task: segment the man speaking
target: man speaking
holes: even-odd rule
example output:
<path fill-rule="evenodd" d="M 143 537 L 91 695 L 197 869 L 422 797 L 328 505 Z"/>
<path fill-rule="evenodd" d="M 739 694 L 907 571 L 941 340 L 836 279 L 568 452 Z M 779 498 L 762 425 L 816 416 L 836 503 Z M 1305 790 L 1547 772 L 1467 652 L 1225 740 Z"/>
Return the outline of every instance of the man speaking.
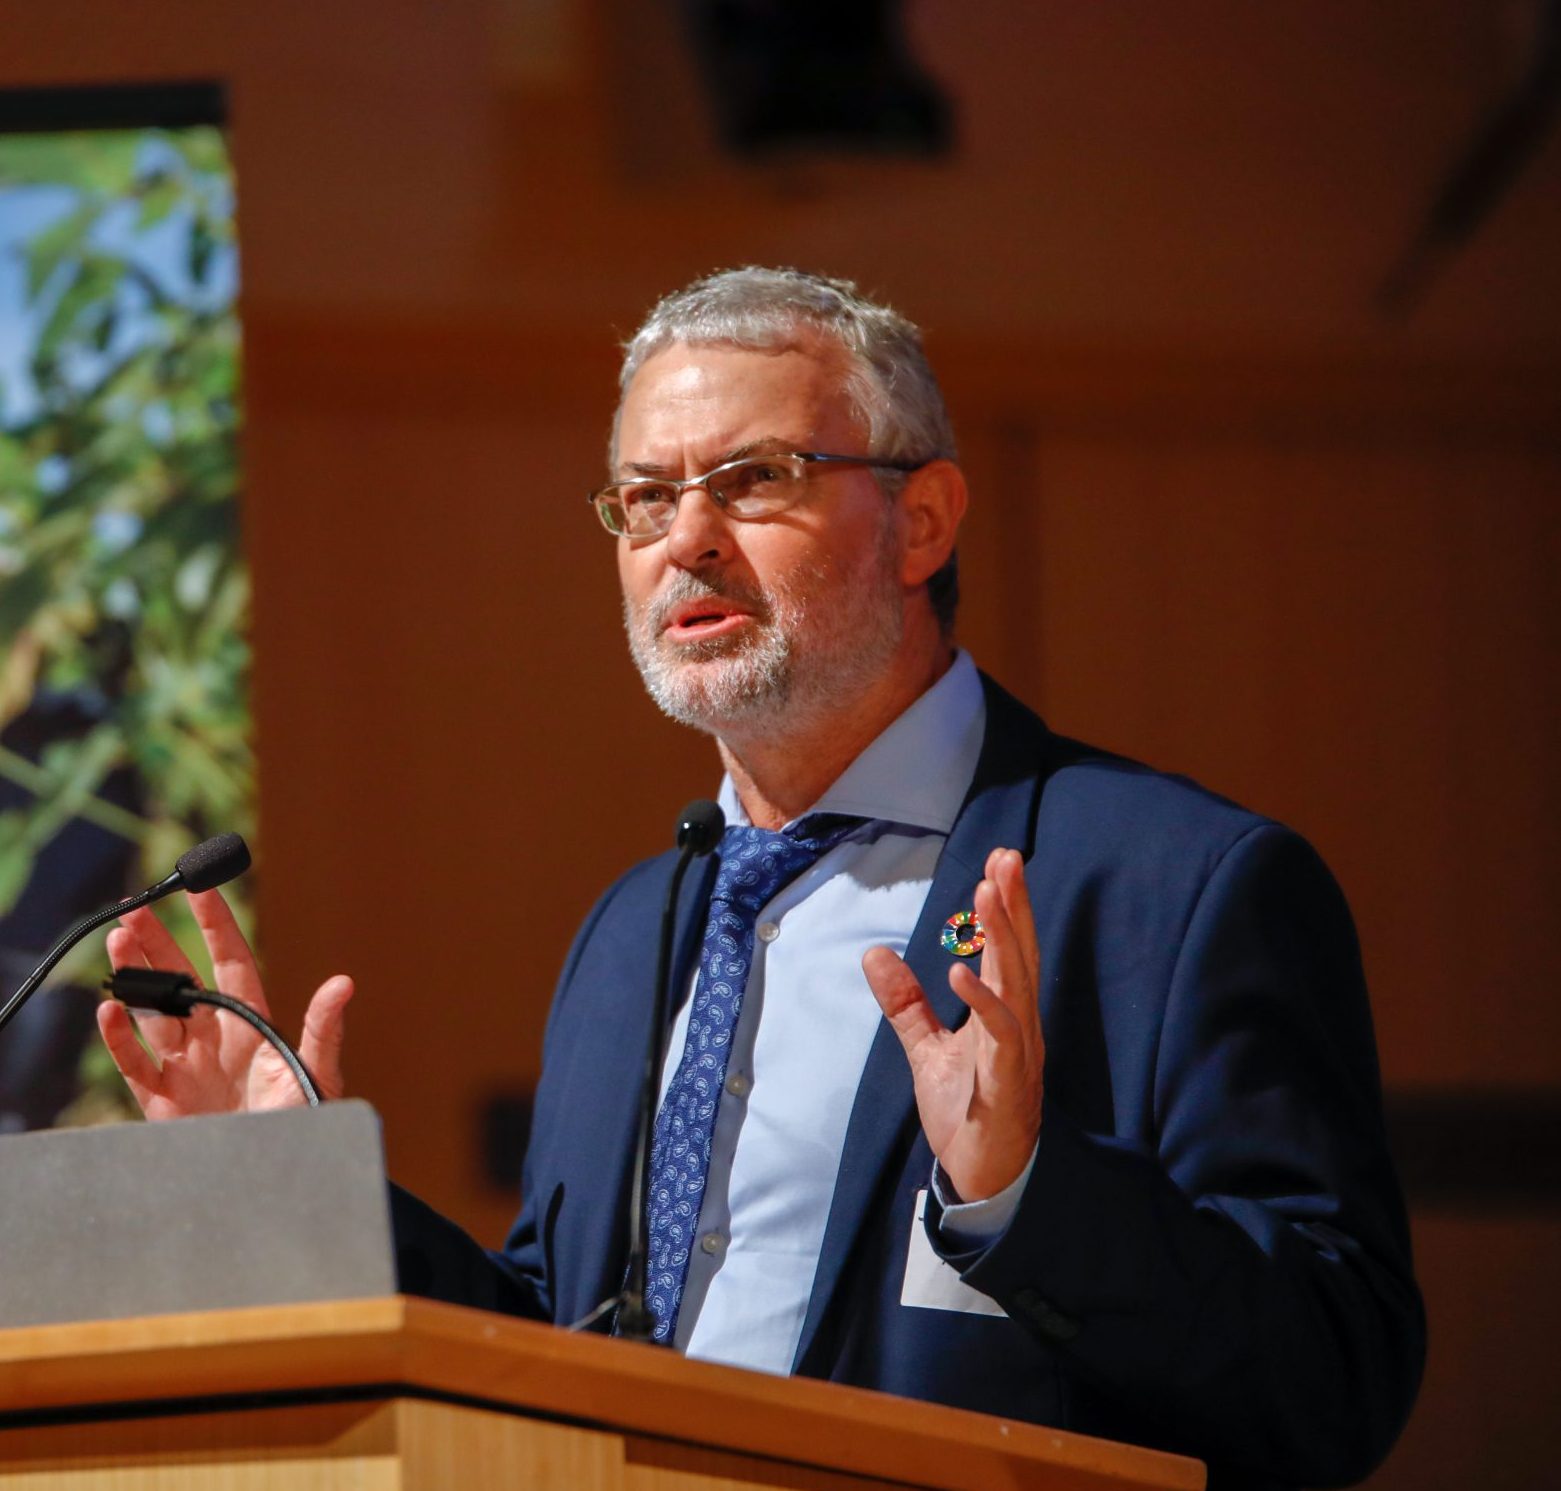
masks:
<path fill-rule="evenodd" d="M 953 642 L 956 533 L 968 499 L 943 401 L 913 325 L 844 283 L 782 269 L 717 274 L 663 300 L 627 347 L 609 480 L 590 499 L 616 550 L 632 655 L 661 709 L 716 738 L 726 835 L 680 898 L 672 1022 L 651 1156 L 647 1293 L 657 1338 L 702 1358 L 847 1382 L 1201 1456 L 1216 1487 L 1334 1483 L 1364 1476 L 1393 1442 L 1418 1386 L 1425 1336 L 1401 1201 L 1384 1142 L 1373 1037 L 1354 929 L 1340 892 L 1311 848 L 1287 830 L 1186 783 L 1060 737 L 981 674 Z M 503 1251 L 488 1253 L 407 1196 L 395 1198 L 404 1288 L 568 1324 L 622 1286 L 639 1083 L 655 1005 L 653 952 L 673 855 L 635 867 L 601 898 L 570 949 L 549 1020 L 520 1217 Z M 122 1007 L 103 1006 L 103 1036 L 149 1115 L 292 1102 L 285 1069 L 214 1015 L 148 1023 L 143 1050 Z M 302 1051 L 324 1087 L 339 1093 L 342 1016 L 352 985 L 333 978 L 310 1003 Z M 216 894 L 195 899 L 223 990 L 262 1002 L 253 963 Z M 114 962 L 179 966 L 171 941 L 147 912 L 110 936 Z"/>

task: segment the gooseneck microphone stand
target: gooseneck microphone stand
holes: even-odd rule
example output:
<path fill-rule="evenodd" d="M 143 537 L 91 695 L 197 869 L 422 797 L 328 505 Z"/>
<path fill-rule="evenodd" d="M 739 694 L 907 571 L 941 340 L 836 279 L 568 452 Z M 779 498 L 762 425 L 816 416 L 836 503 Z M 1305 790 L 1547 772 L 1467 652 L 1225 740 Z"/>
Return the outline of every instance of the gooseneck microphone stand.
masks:
<path fill-rule="evenodd" d="M 686 870 L 693 859 L 710 853 L 719 843 L 726 824 L 720 806 L 705 799 L 690 803 L 679 817 L 676 840 L 679 853 L 663 904 L 657 960 L 655 998 L 641 1094 L 641 1108 L 631 1185 L 629 1255 L 623 1288 L 568 1328 L 584 1331 L 616 1308 L 615 1330 L 623 1338 L 649 1341 L 657 1323 L 645 1300 L 648 1262 L 648 1201 L 653 1137 L 670 1007 L 671 964 L 678 896 Z"/>
<path fill-rule="evenodd" d="M 228 832 L 203 841 L 179 857 L 174 871 L 156 884 L 132 896 L 84 916 L 71 926 L 48 951 L 43 959 L 0 1010 L 0 1031 L 7 1025 L 68 952 L 87 935 L 106 924 L 182 889 L 196 892 L 212 889 L 242 874 L 251 865 L 250 854 L 241 836 Z"/>

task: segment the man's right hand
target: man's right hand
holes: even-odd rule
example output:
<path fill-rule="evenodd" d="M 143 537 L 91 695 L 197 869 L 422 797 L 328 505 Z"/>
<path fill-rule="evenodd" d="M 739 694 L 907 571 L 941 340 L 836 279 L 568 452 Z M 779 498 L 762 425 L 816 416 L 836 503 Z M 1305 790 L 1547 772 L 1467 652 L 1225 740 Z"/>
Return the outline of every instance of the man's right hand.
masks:
<path fill-rule="evenodd" d="M 206 1005 L 181 1018 L 144 1013 L 135 1018 L 118 1001 L 106 1000 L 98 1009 L 98 1024 L 107 1048 L 147 1118 L 155 1119 L 300 1106 L 305 1100 L 295 1078 L 276 1051 L 248 1023 Z M 189 894 L 188 900 L 213 963 L 213 986 L 270 1019 L 254 956 L 219 891 Z M 343 1092 L 341 1057 L 345 1008 L 355 989 L 350 978 L 338 975 L 325 981 L 309 1003 L 298 1051 L 325 1099 L 339 1098 Z M 169 932 L 149 909 L 129 913 L 106 940 L 113 967 L 150 967 L 198 976 Z"/>

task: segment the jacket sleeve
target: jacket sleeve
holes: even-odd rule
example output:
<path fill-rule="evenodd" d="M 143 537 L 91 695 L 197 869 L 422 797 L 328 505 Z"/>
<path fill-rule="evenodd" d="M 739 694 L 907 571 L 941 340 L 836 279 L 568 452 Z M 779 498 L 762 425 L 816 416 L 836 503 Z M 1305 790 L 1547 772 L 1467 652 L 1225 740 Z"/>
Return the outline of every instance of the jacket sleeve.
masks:
<path fill-rule="evenodd" d="M 389 1199 L 399 1292 L 543 1321 L 550 1318 L 543 1279 L 506 1256 L 486 1250 L 456 1224 L 395 1183 L 389 1185 Z"/>
<path fill-rule="evenodd" d="M 1425 1320 L 1411 1271 L 1407 1225 L 1383 1130 L 1374 1042 L 1354 928 L 1341 892 L 1305 842 L 1273 824 L 1245 832 L 1216 863 L 1194 905 L 1171 977 L 1153 1070 L 1153 1133 L 1127 1136 L 1084 1132 L 1052 1104 L 1046 1104 L 1034 1167 L 1012 1222 L 991 1245 L 961 1254 L 939 1249 L 964 1277 L 1060 1354 L 1092 1386 L 1215 1462 L 1285 1483 L 1342 1484 L 1366 1475 L 1392 1444 L 1414 1400 L 1424 1360 Z M 938 1245 L 937 1218 L 929 1207 L 928 1232 Z"/>

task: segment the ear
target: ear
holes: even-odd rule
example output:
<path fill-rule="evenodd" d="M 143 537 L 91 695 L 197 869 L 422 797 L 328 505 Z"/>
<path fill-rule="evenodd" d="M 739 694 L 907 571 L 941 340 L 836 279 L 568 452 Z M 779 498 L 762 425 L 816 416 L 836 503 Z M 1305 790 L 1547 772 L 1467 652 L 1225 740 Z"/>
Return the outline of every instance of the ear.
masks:
<path fill-rule="evenodd" d="M 968 505 L 968 489 L 961 469 L 952 460 L 938 459 L 911 473 L 897 500 L 902 535 L 901 582 L 911 588 L 924 583 L 942 567 L 955 548 L 958 528 Z"/>

